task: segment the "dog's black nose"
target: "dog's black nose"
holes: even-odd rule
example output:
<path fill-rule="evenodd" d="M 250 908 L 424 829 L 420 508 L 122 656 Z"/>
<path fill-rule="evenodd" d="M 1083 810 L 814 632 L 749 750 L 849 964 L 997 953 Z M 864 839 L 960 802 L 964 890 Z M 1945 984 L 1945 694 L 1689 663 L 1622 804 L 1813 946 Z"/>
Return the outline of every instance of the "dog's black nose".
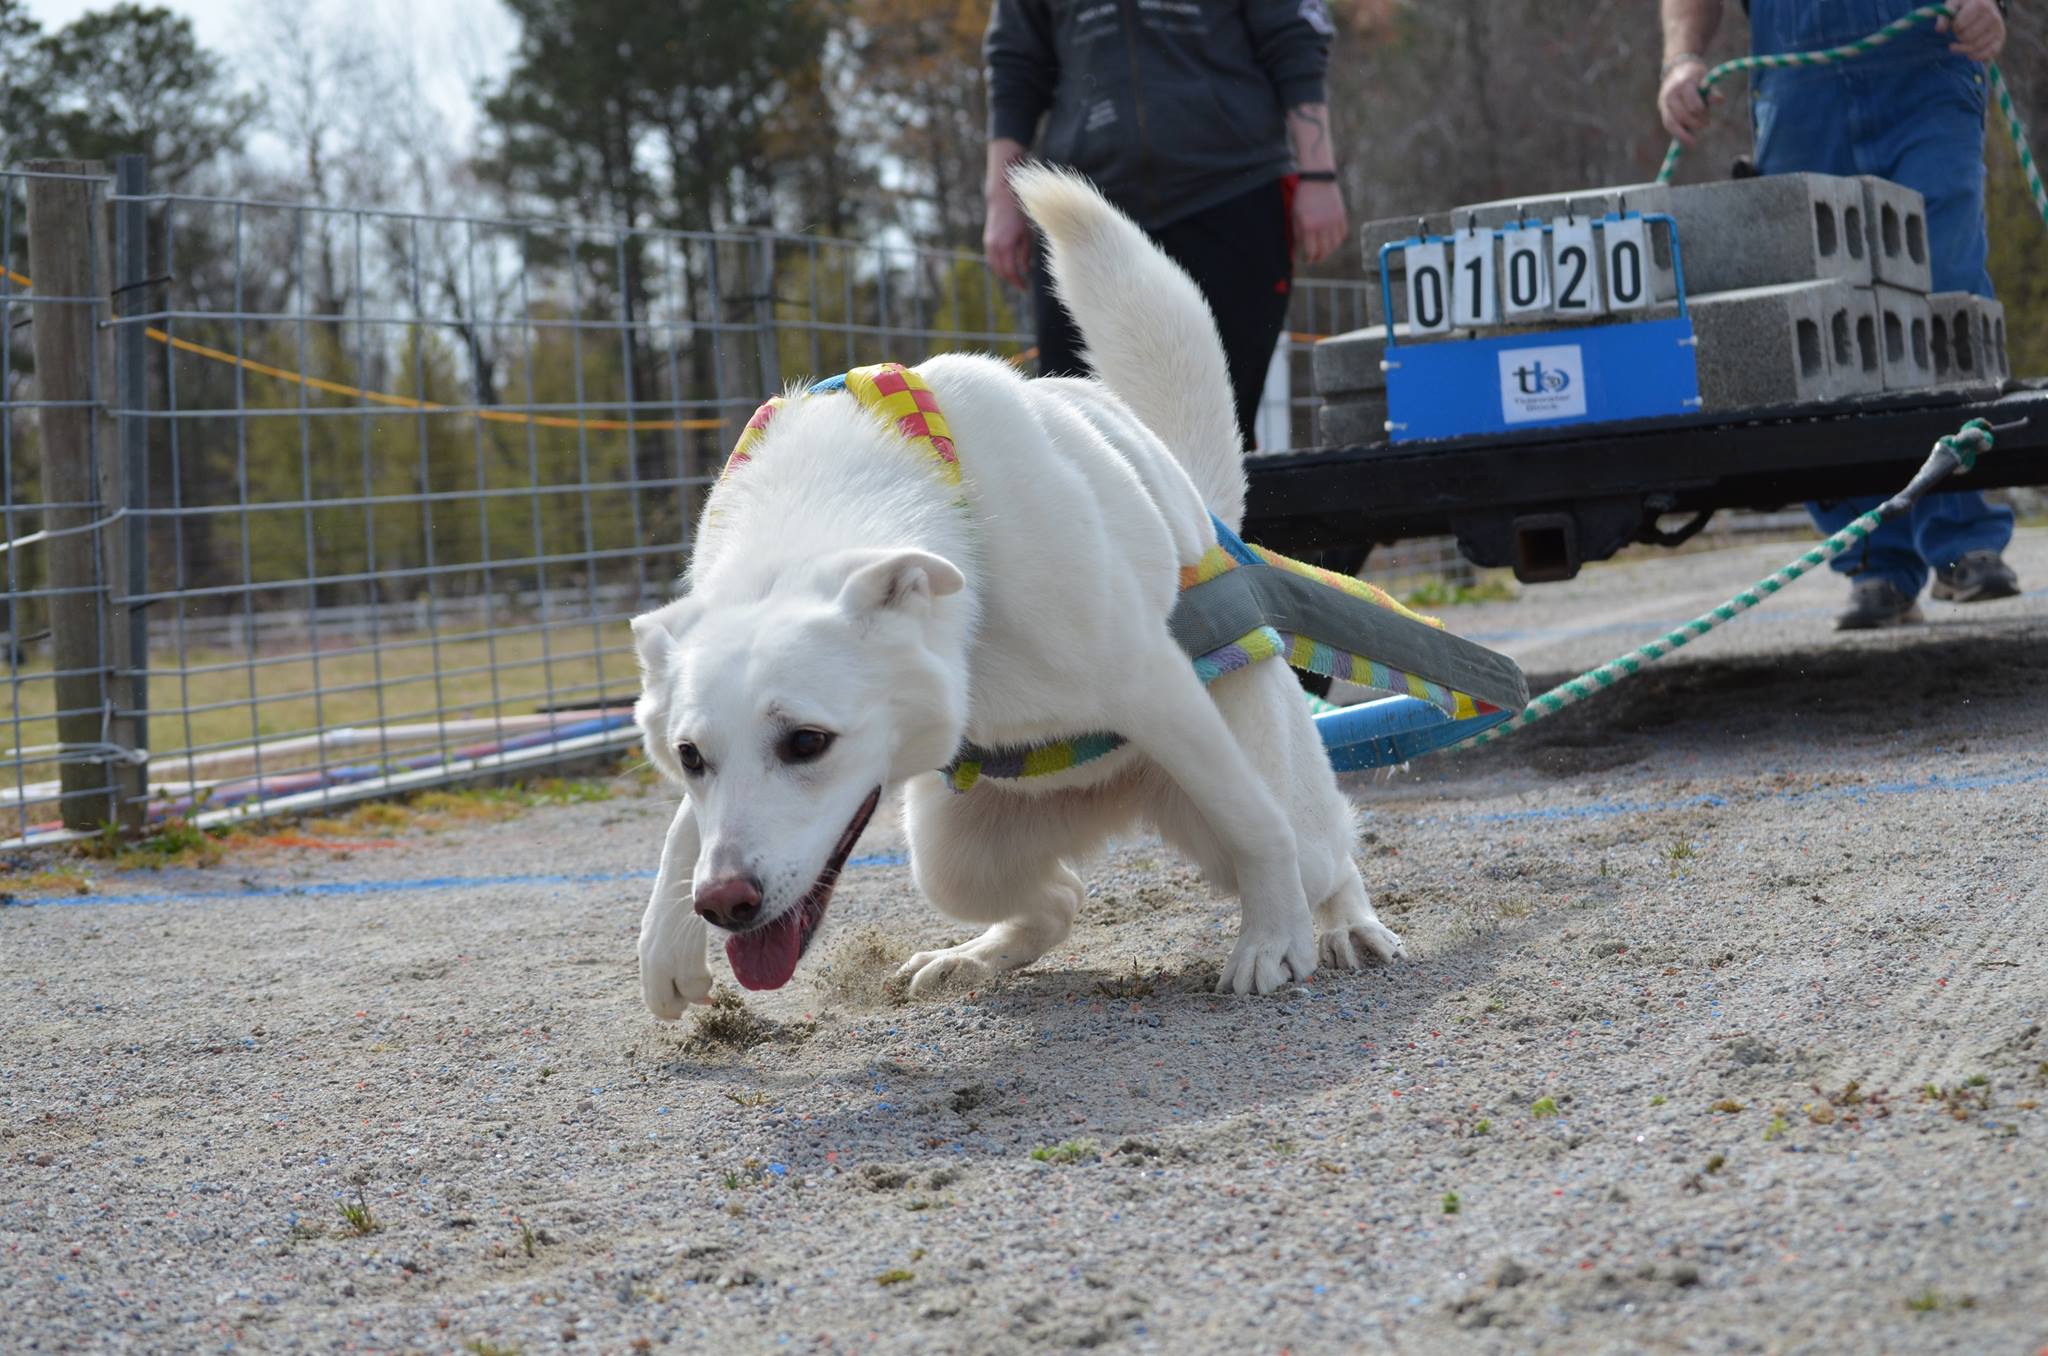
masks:
<path fill-rule="evenodd" d="M 746 928 L 758 916 L 762 900 L 762 889 L 759 881 L 752 876 L 736 875 L 709 881 L 694 889 L 694 911 L 708 921 L 724 928 L 735 930 Z"/>

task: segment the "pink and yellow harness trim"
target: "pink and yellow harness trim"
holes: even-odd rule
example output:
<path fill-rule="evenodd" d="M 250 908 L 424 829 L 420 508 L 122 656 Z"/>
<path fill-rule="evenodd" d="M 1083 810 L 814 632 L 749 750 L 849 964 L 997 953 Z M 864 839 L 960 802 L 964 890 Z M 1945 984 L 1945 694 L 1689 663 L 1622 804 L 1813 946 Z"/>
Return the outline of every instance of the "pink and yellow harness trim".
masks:
<path fill-rule="evenodd" d="M 951 433 L 935 394 L 919 374 L 897 363 L 883 363 L 851 370 L 843 375 L 818 382 L 807 389 L 806 396 L 844 391 L 899 432 L 914 447 L 930 455 L 935 473 L 950 487 L 958 488 L 962 477 Z M 748 421 L 729 456 L 721 479 L 752 459 L 775 415 L 789 400 L 778 395 L 763 403 Z"/>

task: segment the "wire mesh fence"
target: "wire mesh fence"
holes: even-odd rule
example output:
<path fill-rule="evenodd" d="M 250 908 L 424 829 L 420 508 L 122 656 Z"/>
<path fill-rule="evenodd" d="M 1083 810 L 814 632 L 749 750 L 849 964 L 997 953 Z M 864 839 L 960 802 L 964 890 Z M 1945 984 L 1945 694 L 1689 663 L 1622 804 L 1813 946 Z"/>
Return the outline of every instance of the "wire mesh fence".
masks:
<path fill-rule="evenodd" d="M 198 820 L 292 810 L 626 747 L 637 680 L 625 619 L 669 596 L 702 495 L 754 406 L 789 381 L 883 359 L 970 348 L 1029 362 L 1026 304 L 974 255 L 911 245 L 752 233 L 682 232 L 150 193 L 139 162 L 123 162 L 120 182 L 80 169 L 1 172 L 0 474 L 5 476 L 7 749 L 0 752 L 0 839 L 18 841 L 175 813 Z M 1261 418 L 1262 435 L 1307 446 L 1315 433 L 1306 348 L 1315 336 L 1364 323 L 1362 284 L 1303 282 Z M 73 280 L 53 292 L 39 269 Z"/>

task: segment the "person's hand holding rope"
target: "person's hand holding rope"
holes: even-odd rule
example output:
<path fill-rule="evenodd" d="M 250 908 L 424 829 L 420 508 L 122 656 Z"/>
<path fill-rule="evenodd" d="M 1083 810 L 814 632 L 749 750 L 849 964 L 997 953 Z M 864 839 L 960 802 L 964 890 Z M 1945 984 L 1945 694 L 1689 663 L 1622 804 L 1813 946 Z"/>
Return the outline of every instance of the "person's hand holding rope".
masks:
<path fill-rule="evenodd" d="M 1711 111 L 1707 98 L 1701 94 L 1699 87 L 1709 68 L 1698 54 L 1683 53 L 1665 62 L 1660 83 L 1658 106 L 1663 125 L 1668 133 L 1688 148 L 1696 146 L 1698 137 L 1705 129 L 1711 117 Z"/>
<path fill-rule="evenodd" d="M 1953 0 L 1950 17 L 1937 22 L 1937 31 L 1952 34 L 1954 38 L 1949 50 L 1977 62 L 1991 62 L 1999 55 L 2006 37 L 2006 25 L 2002 9 L 1996 0 Z"/>

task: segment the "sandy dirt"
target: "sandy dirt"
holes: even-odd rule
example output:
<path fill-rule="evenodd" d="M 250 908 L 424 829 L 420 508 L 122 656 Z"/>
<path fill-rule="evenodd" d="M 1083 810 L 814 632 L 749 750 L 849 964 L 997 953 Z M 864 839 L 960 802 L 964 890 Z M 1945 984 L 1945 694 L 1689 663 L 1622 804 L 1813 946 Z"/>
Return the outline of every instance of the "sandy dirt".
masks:
<path fill-rule="evenodd" d="M 1415 959 L 1247 1000 L 1209 994 L 1236 918 L 1156 842 L 1125 842 L 1089 872 L 1092 899 L 1070 944 L 993 990 L 899 1005 L 881 980 L 908 951 L 965 936 L 915 898 L 893 822 L 871 829 L 822 939 L 787 990 L 667 1027 L 638 1008 L 633 938 L 669 806 L 653 791 L 335 851 L 245 853 L 209 870 L 100 876 L 93 895 L 0 910 L 0 1350 L 21 1351 L 1679 1352 L 2037 1352 L 2048 1340 L 2048 601 L 2048 531 L 2031 530 L 2011 554 L 2035 592 L 2014 603 L 1930 610 L 1917 630 L 1839 638 L 1826 628 L 1843 586 L 1811 581 L 1600 701 L 1491 747 L 1355 784 L 1368 884 Z M 1606 566 L 1512 603 L 1452 609 L 1449 620 L 1553 681 L 1690 616 L 1791 554 L 1780 544 Z"/>

